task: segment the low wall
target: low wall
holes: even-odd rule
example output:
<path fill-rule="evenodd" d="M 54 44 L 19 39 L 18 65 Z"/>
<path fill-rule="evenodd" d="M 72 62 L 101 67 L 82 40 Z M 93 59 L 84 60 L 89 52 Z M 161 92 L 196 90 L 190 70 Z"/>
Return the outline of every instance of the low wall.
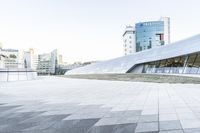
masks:
<path fill-rule="evenodd" d="M 12 81 L 27 80 L 31 80 L 36 78 L 37 76 L 37 72 L 30 69 L 0 69 L 0 81 Z"/>

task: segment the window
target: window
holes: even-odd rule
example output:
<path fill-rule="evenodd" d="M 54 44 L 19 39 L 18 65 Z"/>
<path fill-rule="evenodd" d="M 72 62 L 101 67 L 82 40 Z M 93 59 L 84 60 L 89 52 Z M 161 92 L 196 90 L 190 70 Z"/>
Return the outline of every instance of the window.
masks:
<path fill-rule="evenodd" d="M 190 73 L 196 74 L 198 72 L 200 65 L 200 55 L 199 53 L 196 57 L 196 58 L 190 71 Z"/>
<path fill-rule="evenodd" d="M 129 40 L 130 39 L 133 37 L 129 36 Z"/>
<path fill-rule="evenodd" d="M 193 67 L 198 67 L 196 68 L 200 67 L 200 52 L 196 58 L 195 63 L 194 61 Z"/>
<path fill-rule="evenodd" d="M 166 66 L 166 61 L 168 60 L 163 60 L 161 61 L 160 62 L 160 68 L 162 68 Z"/>
<path fill-rule="evenodd" d="M 196 57 L 196 54 L 192 55 L 190 55 L 187 63 L 187 67 L 192 67 Z"/>
<path fill-rule="evenodd" d="M 189 55 L 187 63 L 185 70 L 185 73 L 190 73 L 191 68 L 192 68 L 194 63 L 196 59 L 196 56 L 198 55 L 194 54 L 193 55 Z"/>

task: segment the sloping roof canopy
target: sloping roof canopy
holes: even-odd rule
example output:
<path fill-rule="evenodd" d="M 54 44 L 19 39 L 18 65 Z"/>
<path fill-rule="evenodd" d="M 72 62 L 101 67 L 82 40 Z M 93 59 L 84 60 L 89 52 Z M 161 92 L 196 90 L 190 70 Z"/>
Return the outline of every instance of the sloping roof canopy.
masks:
<path fill-rule="evenodd" d="M 89 74 L 118 73 L 125 73 L 131 68 L 135 65 L 143 63 L 148 62 L 176 57 L 193 53 L 200 52 L 200 34 L 193 37 L 177 42 L 166 45 L 151 49 L 140 52 L 135 53 L 130 55 L 117 58 L 110 60 L 97 63 L 85 66 L 86 67 L 82 67 L 66 72 L 66 74 Z"/>

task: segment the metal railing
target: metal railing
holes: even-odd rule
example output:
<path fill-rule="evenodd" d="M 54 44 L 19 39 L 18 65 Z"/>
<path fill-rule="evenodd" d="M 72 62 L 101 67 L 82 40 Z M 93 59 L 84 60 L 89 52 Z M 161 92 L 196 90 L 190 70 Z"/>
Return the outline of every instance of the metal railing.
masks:
<path fill-rule="evenodd" d="M 27 80 L 31 80 L 36 78 L 37 76 L 37 72 L 31 69 L 26 69 L 24 68 L 20 69 L 22 68 L 15 69 L 7 68 L 3 68 L 5 69 L 0 69 L 0 81 L 12 81 Z"/>

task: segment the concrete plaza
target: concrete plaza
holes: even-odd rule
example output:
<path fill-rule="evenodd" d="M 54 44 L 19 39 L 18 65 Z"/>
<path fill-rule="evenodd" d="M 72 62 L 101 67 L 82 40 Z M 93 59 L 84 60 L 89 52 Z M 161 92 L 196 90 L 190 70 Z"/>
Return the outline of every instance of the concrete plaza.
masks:
<path fill-rule="evenodd" d="M 28 81 L 6 82 L 0 82 L 0 133 L 200 133 L 200 84 L 179 84 L 157 83 L 134 82 L 114 81 L 97 80 L 75 79 L 56 77 L 40 77 L 36 80 Z"/>

